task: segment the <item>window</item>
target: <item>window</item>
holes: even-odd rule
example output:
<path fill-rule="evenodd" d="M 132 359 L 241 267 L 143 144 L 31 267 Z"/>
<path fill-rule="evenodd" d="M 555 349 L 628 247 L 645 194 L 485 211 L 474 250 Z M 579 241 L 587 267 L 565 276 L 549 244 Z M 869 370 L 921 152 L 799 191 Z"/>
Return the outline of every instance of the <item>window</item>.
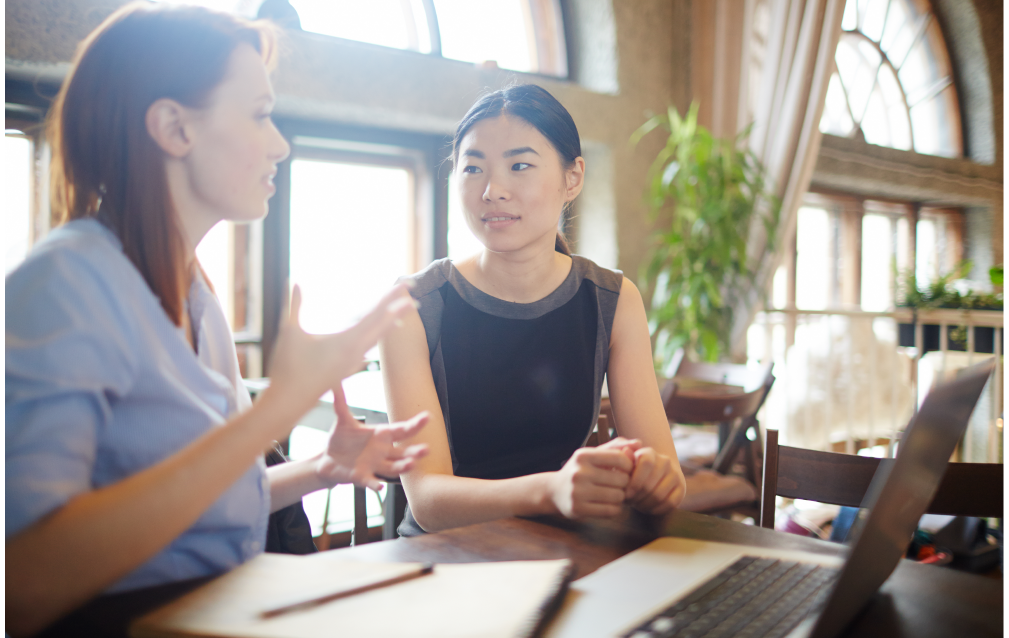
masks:
<path fill-rule="evenodd" d="M 958 102 L 951 65 L 940 28 L 926 0 L 848 0 L 842 22 L 842 33 L 835 56 L 836 69 L 830 80 L 820 128 L 822 132 L 842 136 L 863 136 L 867 143 L 921 153 L 951 157 L 962 157 L 963 145 Z"/>
<path fill-rule="evenodd" d="M 930 208 L 916 208 L 910 205 L 810 193 L 798 214 L 796 233 L 795 290 L 794 307 L 804 310 L 822 310 L 844 308 L 868 311 L 888 311 L 896 301 L 898 279 L 913 271 L 920 287 L 951 271 L 962 258 L 961 211 Z"/>
<path fill-rule="evenodd" d="M 259 344 L 262 331 L 262 281 L 263 221 L 248 224 L 237 224 L 229 222 L 220 222 L 207 233 L 196 249 L 197 257 L 221 304 L 230 327 L 234 333 L 240 370 L 244 378 L 259 377 L 263 374 L 262 352 Z"/>
<path fill-rule="evenodd" d="M 301 325 L 309 332 L 326 333 L 347 328 L 375 305 L 399 277 L 418 271 L 433 260 L 447 255 L 447 164 L 444 160 L 448 142 L 445 136 L 278 119 L 278 127 L 291 144 L 292 155 L 278 166 L 277 191 L 270 201 L 270 213 L 262 222 L 259 248 L 252 249 L 260 259 L 258 287 L 260 324 L 248 330 L 246 344 L 264 356 L 262 374 L 269 375 L 269 355 L 278 333 L 282 312 L 294 283 L 302 289 Z"/>
<path fill-rule="evenodd" d="M 4 231 L 5 273 L 9 273 L 24 259 L 32 243 L 31 221 L 32 217 L 31 202 L 33 190 L 32 177 L 33 157 L 33 145 L 31 139 L 21 131 L 8 129 L 5 133 L 4 151 L 5 171 Z"/>
<path fill-rule="evenodd" d="M 329 333 L 345 329 L 366 313 L 393 284 L 398 277 L 415 272 L 419 266 L 416 259 L 414 202 L 416 201 L 413 170 L 406 161 L 398 165 L 392 157 L 388 163 L 357 161 L 316 150 L 297 147 L 291 166 L 290 282 L 300 286 L 304 295 L 300 323 L 310 333 Z"/>
<path fill-rule="evenodd" d="M 564 77 L 568 76 L 567 54 L 560 0 L 368 0 L 271 0 L 264 2 L 253 0 L 161 0 L 173 2 L 190 2 L 251 17 L 272 17 L 286 24 L 296 21 L 304 31 L 475 63 L 494 62 L 499 67 L 517 71 Z"/>
<path fill-rule="evenodd" d="M 449 203 L 448 208 L 448 235 L 447 240 L 448 256 L 454 260 L 468 257 L 482 250 L 483 246 L 470 229 L 466 221 L 457 190 L 453 184 L 453 176 L 449 175 L 448 182 Z"/>

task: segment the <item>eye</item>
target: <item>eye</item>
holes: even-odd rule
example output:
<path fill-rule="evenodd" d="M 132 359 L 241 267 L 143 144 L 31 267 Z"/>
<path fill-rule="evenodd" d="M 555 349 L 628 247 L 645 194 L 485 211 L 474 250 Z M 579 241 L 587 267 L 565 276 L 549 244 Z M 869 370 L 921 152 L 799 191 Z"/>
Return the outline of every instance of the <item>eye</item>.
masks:
<path fill-rule="evenodd" d="M 512 165 L 512 170 L 519 171 L 525 170 L 527 168 L 531 167 L 531 164 L 520 162 Z"/>
<path fill-rule="evenodd" d="M 462 168 L 462 172 L 464 173 L 475 174 L 483 172 L 478 166 L 469 165 Z"/>

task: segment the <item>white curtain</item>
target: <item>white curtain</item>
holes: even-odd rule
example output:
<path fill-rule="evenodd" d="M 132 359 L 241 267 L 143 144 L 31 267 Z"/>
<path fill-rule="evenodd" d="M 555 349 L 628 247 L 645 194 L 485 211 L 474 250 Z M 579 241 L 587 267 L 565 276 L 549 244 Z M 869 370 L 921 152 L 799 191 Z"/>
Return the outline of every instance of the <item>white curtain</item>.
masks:
<path fill-rule="evenodd" d="M 760 292 L 767 289 L 795 229 L 797 212 L 811 179 L 821 140 L 819 128 L 828 82 L 834 67 L 834 55 L 839 39 L 845 0 L 745 0 L 743 33 L 750 41 L 742 46 L 741 79 L 739 83 L 739 122 L 743 125 L 753 122 L 749 145 L 767 170 L 767 187 L 782 203 L 775 256 L 767 255 L 768 240 L 762 224 L 754 224 L 748 249 L 750 256 L 761 264 L 757 274 L 757 284 L 748 296 L 736 301 L 732 338 L 734 358 L 745 357 L 745 335 L 762 298 Z M 758 68 L 753 64 L 755 53 L 762 61 Z"/>

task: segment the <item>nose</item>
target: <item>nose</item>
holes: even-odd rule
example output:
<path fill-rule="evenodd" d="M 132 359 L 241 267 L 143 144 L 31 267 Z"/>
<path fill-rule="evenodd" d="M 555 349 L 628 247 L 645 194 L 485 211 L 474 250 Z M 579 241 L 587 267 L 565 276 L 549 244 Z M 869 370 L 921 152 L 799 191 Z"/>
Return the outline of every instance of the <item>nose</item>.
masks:
<path fill-rule="evenodd" d="M 270 149 L 270 159 L 275 162 L 280 162 L 287 158 L 290 153 L 291 149 L 290 145 L 272 122 L 270 123 L 273 130 L 274 138 L 271 142 Z"/>
<path fill-rule="evenodd" d="M 489 176 L 487 182 L 483 195 L 484 202 L 505 201 L 510 199 L 510 194 L 505 185 L 493 177 Z"/>

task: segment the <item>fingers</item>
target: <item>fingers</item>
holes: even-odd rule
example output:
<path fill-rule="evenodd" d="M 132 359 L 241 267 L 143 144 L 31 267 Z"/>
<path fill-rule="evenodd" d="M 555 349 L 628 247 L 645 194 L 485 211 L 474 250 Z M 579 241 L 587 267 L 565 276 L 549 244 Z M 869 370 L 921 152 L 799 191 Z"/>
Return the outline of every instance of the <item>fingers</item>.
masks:
<path fill-rule="evenodd" d="M 342 423 L 357 422 L 346 401 L 345 394 L 341 385 L 338 385 L 332 389 L 333 395 L 333 404 L 334 412 L 336 416 L 338 424 Z"/>
<path fill-rule="evenodd" d="M 366 349 L 376 344 L 383 334 L 411 308 L 415 308 L 416 304 L 409 294 L 407 284 L 398 284 L 391 289 L 365 317 L 349 330 L 355 333 L 355 338 L 366 345 Z"/>
<path fill-rule="evenodd" d="M 627 497 L 629 501 L 636 502 L 653 490 L 663 476 L 663 470 L 660 466 L 660 460 L 652 448 L 645 448 L 634 453 L 634 468 L 627 489 Z"/>
<path fill-rule="evenodd" d="M 637 439 L 627 439 L 619 436 L 595 448 L 600 450 L 609 449 L 614 449 L 636 451 L 642 447 L 642 442 Z"/>
<path fill-rule="evenodd" d="M 682 499 L 685 492 L 685 487 L 680 473 L 674 469 L 664 475 L 651 491 L 643 494 L 636 506 L 640 510 L 654 514 L 665 514 L 674 509 Z"/>
<path fill-rule="evenodd" d="M 597 468 L 619 470 L 628 474 L 633 470 L 634 463 L 628 456 L 618 449 L 605 449 L 601 446 L 594 448 L 583 448 L 578 451 L 580 460 L 590 463 Z"/>
<path fill-rule="evenodd" d="M 302 301 L 302 295 L 299 284 L 295 284 L 293 287 L 289 312 L 288 321 L 292 322 L 296 325 L 300 325 L 299 321 L 300 313 L 300 308 Z"/>
<path fill-rule="evenodd" d="M 428 411 L 423 411 L 406 421 L 379 427 L 380 431 L 388 432 L 391 441 L 397 442 L 411 438 L 417 434 L 428 422 L 430 415 Z"/>

